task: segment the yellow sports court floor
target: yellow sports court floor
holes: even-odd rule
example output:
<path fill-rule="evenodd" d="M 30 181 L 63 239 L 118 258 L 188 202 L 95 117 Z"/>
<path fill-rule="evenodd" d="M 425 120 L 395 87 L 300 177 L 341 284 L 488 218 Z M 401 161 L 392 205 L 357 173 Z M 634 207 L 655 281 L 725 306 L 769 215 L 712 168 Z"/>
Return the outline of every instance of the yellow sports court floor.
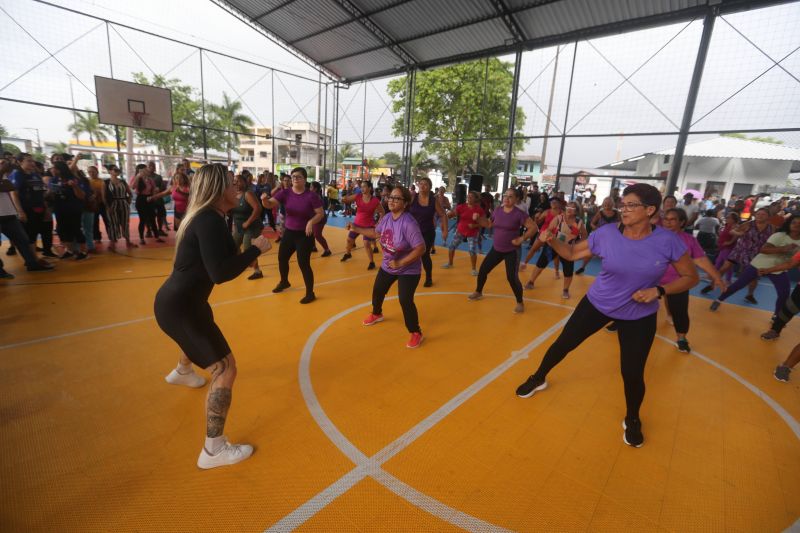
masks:
<path fill-rule="evenodd" d="M 545 271 L 533 291 L 526 291 L 526 313 L 517 316 L 501 265 L 491 275 L 482 302 L 468 302 L 465 296 L 475 288 L 466 253 L 458 252 L 454 270 L 441 270 L 445 248 L 434 257 L 434 288 L 419 288 L 416 297 L 426 341 L 419 350 L 406 350 L 407 335 L 396 298 L 386 303 L 384 323 L 366 329 L 359 322 L 368 311 L 373 278 L 360 247 L 348 263 L 340 263 L 345 230 L 326 228 L 335 256 L 312 258 L 318 301 L 300 306 L 302 279 L 295 263 L 290 274 L 293 289 L 277 295 L 270 293 L 277 280 L 275 249 L 261 258 L 265 279 L 249 282 L 245 275 L 213 291 L 215 318 L 232 346 L 240 368 L 226 431 L 232 441 L 254 443 L 257 452 L 245 463 L 205 472 L 195 467 L 205 431 L 204 390 L 168 386 L 163 379 L 178 359 L 175 345 L 157 327 L 151 313 L 154 294 L 171 269 L 172 247 L 140 248 L 127 255 L 104 253 L 82 263 L 63 260 L 52 274 L 26 274 L 15 257 L 4 261 L 18 279 L 0 283 L 0 531 L 318 531 L 322 532 L 455 531 L 783 531 L 800 519 L 800 374 L 787 384 L 776 381 L 771 372 L 799 339 L 800 320 L 792 321 L 778 342 L 765 343 L 757 336 L 768 327 L 769 312 L 727 304 L 712 315 L 705 300 L 691 299 L 693 355 L 676 351 L 671 327 L 662 316 L 646 374 L 648 388 L 642 413 L 645 446 L 635 450 L 622 443 L 623 396 L 616 336 L 600 331 L 550 374 L 550 388 L 525 401 L 514 396 L 515 387 L 529 375 L 593 278 L 576 276 L 570 301 L 560 300 L 561 282 Z"/>

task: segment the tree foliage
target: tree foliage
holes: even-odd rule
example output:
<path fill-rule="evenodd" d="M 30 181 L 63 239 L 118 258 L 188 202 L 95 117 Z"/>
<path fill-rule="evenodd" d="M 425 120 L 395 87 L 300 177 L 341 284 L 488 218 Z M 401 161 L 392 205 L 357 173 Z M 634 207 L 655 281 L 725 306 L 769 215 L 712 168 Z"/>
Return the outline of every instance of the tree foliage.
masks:
<path fill-rule="evenodd" d="M 360 153 L 356 148 L 354 144 L 350 142 L 343 142 L 339 147 L 337 154 L 337 164 L 343 163 L 344 159 L 359 157 Z"/>
<path fill-rule="evenodd" d="M 770 136 L 763 137 L 759 136 L 748 136 L 742 133 L 723 133 L 722 136 L 756 141 L 774 144 L 784 144 L 784 141 L 778 139 Z"/>
<path fill-rule="evenodd" d="M 229 165 L 231 162 L 231 153 L 239 146 L 239 132 L 245 132 L 254 125 L 252 118 L 242 113 L 242 103 L 238 100 L 232 100 L 224 91 L 222 104 L 208 104 L 207 122 L 209 127 L 224 131 L 211 130 L 207 132 L 207 141 L 210 146 L 226 152 Z"/>
<path fill-rule="evenodd" d="M 457 176 L 467 164 L 474 165 L 477 154 L 477 141 L 464 141 L 479 137 L 482 131 L 484 138 L 501 140 L 483 140 L 481 153 L 495 159 L 497 153 L 505 150 L 513 81 L 513 64 L 493 58 L 488 61 L 488 73 L 485 108 L 482 122 L 481 115 L 486 61 L 474 61 L 417 73 L 414 96 L 412 134 L 415 138 L 424 137 L 421 146 L 436 157 L 447 176 Z M 406 76 L 389 81 L 388 92 L 392 100 L 392 111 L 400 116 L 393 125 L 394 134 L 401 137 L 404 132 L 404 116 L 406 104 Z M 516 110 L 515 134 L 521 134 L 527 117 L 519 106 Z M 522 151 L 524 140 L 518 139 L 513 142 L 512 153 Z M 451 189 L 456 180 L 449 180 Z"/>
<path fill-rule="evenodd" d="M 395 168 L 399 168 L 402 164 L 402 157 L 398 153 L 394 152 L 386 152 L 382 157 L 382 158 L 386 165 Z"/>
<path fill-rule="evenodd" d="M 75 112 L 73 121 L 68 127 L 68 131 L 74 135 L 76 140 L 79 140 L 81 134 L 86 133 L 89 137 L 91 146 L 95 146 L 95 140 L 102 142 L 106 142 L 111 134 L 111 127 L 99 123 L 99 114 L 87 111 L 85 112 Z"/>

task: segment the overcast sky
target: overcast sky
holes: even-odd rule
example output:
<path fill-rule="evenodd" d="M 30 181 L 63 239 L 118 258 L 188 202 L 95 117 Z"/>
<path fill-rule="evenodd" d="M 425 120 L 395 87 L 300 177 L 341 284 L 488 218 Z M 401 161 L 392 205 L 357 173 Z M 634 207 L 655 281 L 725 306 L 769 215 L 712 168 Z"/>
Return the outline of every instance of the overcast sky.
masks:
<path fill-rule="evenodd" d="M 699 21 L 579 43 L 567 132 L 571 134 L 612 133 L 612 138 L 569 138 L 565 146 L 565 171 L 596 167 L 617 159 L 674 146 L 677 135 L 634 137 L 633 132 L 675 132 L 680 123 L 702 25 Z M 717 21 L 695 116 L 695 130 L 800 127 L 800 64 L 800 33 L 800 1 L 791 4 L 732 15 Z M 110 76 L 106 29 L 102 22 L 26 0 L 0 0 L 4 20 L 0 40 L 5 60 L 0 73 L 0 96 L 82 108 L 96 109 L 93 75 Z M 60 0 L 60 5 L 316 80 L 318 72 L 208 0 L 184 0 Z M 270 126 L 273 120 L 270 96 L 274 82 L 275 121 L 317 121 L 317 83 L 278 73 L 273 80 L 269 70 L 210 53 L 204 60 L 204 92 L 209 101 L 220 101 L 223 91 L 230 95 L 241 94 L 246 113 L 259 125 Z M 167 73 L 200 91 L 199 56 L 195 49 L 122 28 L 109 30 L 114 77 L 131 80 L 132 72 Z M 401 150 L 400 140 L 391 135 L 392 114 L 387 110 L 386 79 L 366 83 L 366 121 L 363 84 L 341 92 L 340 139 L 360 144 L 364 129 L 370 142 L 387 141 L 365 147 L 369 155 Z M 556 51 L 555 47 L 524 54 L 519 104 L 527 114 L 525 135 L 543 135 Z M 38 128 L 42 141 L 67 141 L 71 113 L 2 101 L 0 105 L 0 121 L 11 133 L 35 139 L 36 133 L 27 128 Z M 563 132 L 573 45 L 560 48 L 550 135 Z M 559 140 L 550 140 L 546 160 L 554 171 L 560 146 Z M 774 134 L 788 144 L 800 147 L 800 133 Z M 541 155 L 542 140 L 531 140 L 523 153 Z M 760 78 L 715 111 L 716 106 L 761 74 Z M 52 52 L 68 46 L 56 55 L 63 66 L 49 56 L 33 39 Z M 13 80 L 44 59 L 42 64 L 9 85 Z M 781 69 L 774 64 L 764 53 L 781 62 Z M 692 136 L 690 142 L 708 137 Z M 745 37 L 764 51 L 756 49 Z"/>

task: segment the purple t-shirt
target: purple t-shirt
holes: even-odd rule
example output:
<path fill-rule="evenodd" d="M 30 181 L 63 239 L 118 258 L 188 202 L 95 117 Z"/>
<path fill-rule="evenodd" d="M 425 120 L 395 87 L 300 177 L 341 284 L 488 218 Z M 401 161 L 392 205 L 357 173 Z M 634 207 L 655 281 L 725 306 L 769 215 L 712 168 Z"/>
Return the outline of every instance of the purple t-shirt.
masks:
<path fill-rule="evenodd" d="M 683 231 L 681 231 L 677 234 L 686 247 L 691 258 L 696 259 L 705 256 L 705 252 L 700 245 L 696 238 L 692 235 Z M 664 274 L 659 281 L 659 285 L 665 285 L 678 279 L 680 275 L 674 267 L 670 264 Z"/>
<path fill-rule="evenodd" d="M 513 245 L 511 241 L 520 236 L 520 228 L 524 226 L 526 221 L 529 217 L 528 213 L 516 208 L 512 208 L 511 212 L 506 213 L 501 205 L 493 211 L 492 218 L 494 231 L 493 240 L 493 248 L 498 252 L 504 253 L 512 251 L 519 247 Z"/>
<path fill-rule="evenodd" d="M 299 194 L 295 193 L 291 188 L 279 190 L 272 198 L 284 205 L 286 214 L 285 221 L 285 227 L 290 230 L 299 231 L 304 231 L 309 220 L 314 217 L 316 208 L 322 208 L 322 201 L 319 195 L 309 189 Z"/>
<path fill-rule="evenodd" d="M 389 274 L 398 275 L 419 275 L 421 271 L 421 258 L 410 264 L 398 269 L 394 269 L 389 266 L 389 262 L 393 260 L 401 260 L 405 257 L 415 248 L 425 243 L 418 224 L 411 214 L 404 212 L 395 220 L 390 212 L 381 218 L 375 230 L 380 236 L 380 241 L 383 252 L 383 260 L 381 268 Z"/>
<path fill-rule="evenodd" d="M 648 303 L 640 303 L 631 299 L 633 293 L 639 290 L 656 287 L 670 263 L 678 260 L 688 250 L 677 234 L 658 227 L 648 236 L 640 240 L 634 240 L 623 236 L 616 224 L 608 224 L 597 229 L 589 235 L 588 243 L 592 254 L 601 258 L 602 269 L 587 293 L 588 300 L 601 312 L 611 318 L 623 320 L 635 320 L 657 312 L 659 305 L 658 299 Z"/>

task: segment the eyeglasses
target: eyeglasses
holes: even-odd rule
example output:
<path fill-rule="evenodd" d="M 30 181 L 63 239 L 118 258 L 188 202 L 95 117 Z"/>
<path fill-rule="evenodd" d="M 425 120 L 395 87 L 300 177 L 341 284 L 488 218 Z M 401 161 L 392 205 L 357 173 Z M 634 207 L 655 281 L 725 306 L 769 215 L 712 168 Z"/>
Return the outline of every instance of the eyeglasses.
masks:
<path fill-rule="evenodd" d="M 621 203 L 620 205 L 619 203 L 619 208 L 624 211 L 632 211 L 639 207 L 645 207 L 645 204 L 641 203 Z"/>
<path fill-rule="evenodd" d="M 405 201 L 404 197 L 400 196 L 390 196 L 389 195 L 388 200 L 401 201 Z"/>

